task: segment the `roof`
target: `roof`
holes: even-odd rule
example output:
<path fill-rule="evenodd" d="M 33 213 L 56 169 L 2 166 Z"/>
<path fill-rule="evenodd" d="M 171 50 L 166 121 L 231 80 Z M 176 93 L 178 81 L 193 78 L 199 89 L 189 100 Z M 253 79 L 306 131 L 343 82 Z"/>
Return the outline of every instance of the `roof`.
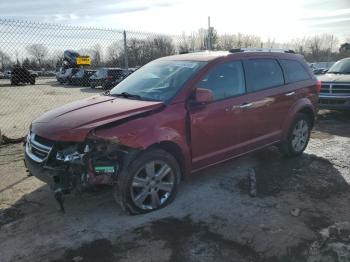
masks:
<path fill-rule="evenodd" d="M 187 53 L 185 54 L 175 55 L 159 58 L 159 60 L 180 60 L 185 61 L 183 60 L 194 61 L 203 61 L 207 62 L 218 58 L 230 56 L 241 56 L 250 57 L 259 55 L 260 57 L 261 55 L 272 56 L 282 58 L 288 58 L 286 57 L 299 59 L 303 57 L 302 55 L 292 53 L 274 52 L 269 51 L 265 52 L 263 51 L 241 52 L 218 51 L 204 51 L 202 52 Z"/>
<path fill-rule="evenodd" d="M 227 51 L 202 51 L 204 52 L 185 53 L 187 54 L 174 55 L 161 58 L 159 59 L 162 60 L 182 60 L 201 61 L 208 61 L 216 59 L 216 58 L 226 56 L 231 55 L 231 53 Z"/>

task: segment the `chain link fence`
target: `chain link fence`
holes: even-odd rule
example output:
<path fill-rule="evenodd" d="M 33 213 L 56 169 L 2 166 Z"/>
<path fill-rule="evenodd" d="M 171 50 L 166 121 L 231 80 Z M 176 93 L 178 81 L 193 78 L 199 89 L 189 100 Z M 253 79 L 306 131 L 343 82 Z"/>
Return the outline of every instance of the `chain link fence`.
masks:
<path fill-rule="evenodd" d="M 121 80 L 139 67 L 154 59 L 176 53 L 182 50 L 184 37 L 152 33 L 124 31 L 109 29 L 91 28 L 3 19 L 0 18 L 0 131 L 5 135 L 11 137 L 20 137 L 26 134 L 31 121 L 46 111 L 58 106 L 99 93 L 114 86 Z M 81 61 L 81 65 L 77 65 L 77 56 Z"/>

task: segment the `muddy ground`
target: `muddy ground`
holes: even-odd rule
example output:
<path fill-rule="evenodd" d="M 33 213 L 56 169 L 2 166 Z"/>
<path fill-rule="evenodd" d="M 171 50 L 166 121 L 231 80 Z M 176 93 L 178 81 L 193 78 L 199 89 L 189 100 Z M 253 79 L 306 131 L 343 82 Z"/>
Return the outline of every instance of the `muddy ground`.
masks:
<path fill-rule="evenodd" d="M 176 199 L 170 206 L 159 211 L 144 215 L 132 216 L 125 215 L 114 202 L 111 192 L 107 187 L 78 196 L 67 196 L 66 201 L 66 214 L 60 213 L 48 187 L 34 177 L 28 177 L 23 166 L 22 148 L 20 144 L 1 146 L 0 151 L 0 261 L 186 261 L 306 261 L 310 262 L 323 261 L 350 261 L 350 120 L 350 113 L 322 111 L 305 154 L 301 157 L 290 159 L 283 158 L 276 148 L 271 148 L 233 160 L 201 172 L 187 180 L 182 184 Z M 255 168 L 257 183 L 257 197 L 250 196 L 248 174 L 251 167 Z"/>

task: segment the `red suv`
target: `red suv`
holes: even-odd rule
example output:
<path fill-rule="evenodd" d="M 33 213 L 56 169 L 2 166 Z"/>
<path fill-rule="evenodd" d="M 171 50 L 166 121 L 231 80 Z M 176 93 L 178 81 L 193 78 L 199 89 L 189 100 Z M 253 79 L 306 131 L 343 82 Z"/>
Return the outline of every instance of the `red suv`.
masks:
<path fill-rule="evenodd" d="M 276 50 L 250 50 L 236 49 L 229 52 L 204 52 L 171 56 L 158 59 L 144 66 L 117 85 L 109 93 L 74 102 L 46 113 L 32 122 L 25 146 L 25 163 L 30 172 L 38 178 L 51 184 L 56 193 L 67 193 L 75 189 L 79 190 L 97 184 L 113 184 L 115 198 L 125 210 L 131 213 L 144 213 L 164 207 L 174 199 L 180 181 L 190 174 L 207 167 L 268 146 L 276 145 L 280 147 L 282 153 L 288 156 L 300 155 L 307 146 L 317 109 L 320 85 L 301 56 L 288 51 Z"/>

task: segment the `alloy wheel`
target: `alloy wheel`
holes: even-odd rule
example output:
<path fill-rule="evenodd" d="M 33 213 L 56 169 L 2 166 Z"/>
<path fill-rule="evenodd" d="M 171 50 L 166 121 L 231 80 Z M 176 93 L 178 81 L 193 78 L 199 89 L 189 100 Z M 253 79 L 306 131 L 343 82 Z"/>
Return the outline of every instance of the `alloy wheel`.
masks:
<path fill-rule="evenodd" d="M 296 124 L 293 130 L 292 135 L 291 143 L 293 148 L 296 152 L 299 152 L 303 150 L 307 143 L 308 138 L 309 134 L 309 127 L 307 122 L 303 119 L 300 119 Z"/>
<path fill-rule="evenodd" d="M 141 167 L 133 178 L 131 184 L 131 197 L 134 204 L 138 207 L 145 210 L 145 209 L 150 210 L 159 208 L 171 195 L 173 191 L 176 181 L 174 170 L 166 162 L 158 160 L 150 161 Z"/>

